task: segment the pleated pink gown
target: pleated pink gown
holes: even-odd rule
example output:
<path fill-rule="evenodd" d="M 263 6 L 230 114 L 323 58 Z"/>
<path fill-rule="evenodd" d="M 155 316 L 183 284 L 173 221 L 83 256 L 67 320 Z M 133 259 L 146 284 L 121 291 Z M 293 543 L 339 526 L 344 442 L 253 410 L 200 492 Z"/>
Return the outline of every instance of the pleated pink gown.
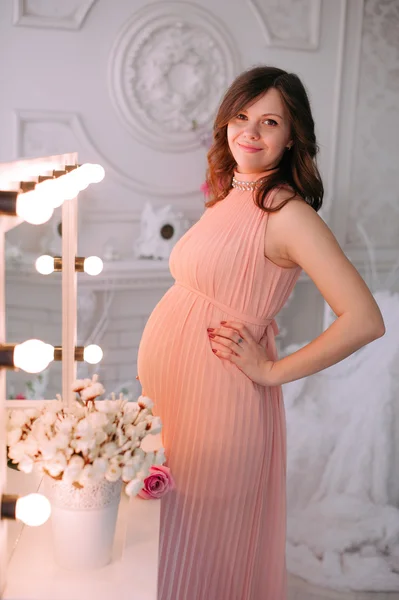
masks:
<path fill-rule="evenodd" d="M 163 423 L 163 440 L 167 461 L 176 482 L 176 489 L 161 499 L 161 515 L 158 582 L 158 600 L 286 600 L 285 540 L 286 532 L 286 426 L 281 386 L 265 387 L 255 383 L 232 363 L 213 354 L 207 327 L 219 328 L 221 320 L 234 320 L 244 323 L 255 338 L 266 347 L 272 360 L 277 358 L 274 337 L 278 331 L 274 318 L 286 302 L 301 272 L 301 268 L 285 269 L 264 257 L 264 238 L 269 215 L 254 205 L 251 192 L 233 189 L 225 199 L 205 211 L 201 218 L 176 244 L 170 256 L 169 267 L 175 282 L 151 313 L 142 336 L 138 356 L 138 372 L 143 392 L 154 400 L 154 414 L 159 415 Z M 240 180 L 258 179 L 259 175 L 235 175 Z"/>

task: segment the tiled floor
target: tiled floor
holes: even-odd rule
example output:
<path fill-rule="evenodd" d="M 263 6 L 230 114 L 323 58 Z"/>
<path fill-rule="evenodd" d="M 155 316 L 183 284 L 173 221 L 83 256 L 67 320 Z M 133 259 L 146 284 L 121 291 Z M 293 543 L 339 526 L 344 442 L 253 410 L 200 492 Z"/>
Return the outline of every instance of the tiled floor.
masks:
<path fill-rule="evenodd" d="M 288 594 L 288 600 L 399 600 L 399 592 L 392 593 L 382 592 L 378 593 L 368 592 L 339 592 L 324 588 L 322 588 L 312 585 L 297 577 L 289 575 Z"/>

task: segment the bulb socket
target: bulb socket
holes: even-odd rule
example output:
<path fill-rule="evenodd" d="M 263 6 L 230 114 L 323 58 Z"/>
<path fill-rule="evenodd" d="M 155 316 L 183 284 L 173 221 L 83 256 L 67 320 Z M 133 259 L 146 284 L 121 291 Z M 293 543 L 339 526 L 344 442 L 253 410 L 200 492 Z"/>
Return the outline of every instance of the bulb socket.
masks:
<path fill-rule="evenodd" d="M 35 181 L 21 181 L 20 184 L 20 189 L 22 193 L 25 192 L 30 191 L 35 189 L 36 183 Z"/>
<path fill-rule="evenodd" d="M 1 520 L 16 520 L 16 504 L 19 496 L 15 495 L 10 495 L 4 494 L 1 497 L 0 505 L 1 504 L 0 512 L 0 516 Z"/>
<path fill-rule="evenodd" d="M 15 216 L 17 215 L 16 211 L 17 199 L 19 191 L 0 191 L 0 215 L 6 215 Z"/>
<path fill-rule="evenodd" d="M 75 271 L 78 272 L 84 272 L 84 265 L 85 257 L 75 257 Z M 63 260 L 62 262 L 62 257 L 58 256 L 52 258 L 54 258 L 54 272 L 61 272 L 62 270 Z"/>
<path fill-rule="evenodd" d="M 38 183 L 40 183 L 47 180 L 55 178 L 52 176 L 54 175 L 40 175 L 38 178 Z"/>
<path fill-rule="evenodd" d="M 53 177 L 56 178 L 60 177 L 66 174 L 66 170 L 62 170 L 58 169 L 57 170 L 53 170 Z"/>
<path fill-rule="evenodd" d="M 84 272 L 84 264 L 85 258 L 83 257 L 75 257 L 75 271 L 78 272 Z"/>
<path fill-rule="evenodd" d="M 84 347 L 82 346 L 78 346 L 76 347 L 75 348 L 75 361 L 82 362 L 84 361 Z"/>
<path fill-rule="evenodd" d="M 79 165 L 75 164 L 77 165 L 65 165 L 65 167 L 64 168 L 66 172 L 71 172 L 73 170 L 77 169 Z"/>
<path fill-rule="evenodd" d="M 84 347 L 82 346 L 76 346 L 75 349 L 74 356 L 74 360 L 78 362 L 83 362 L 84 360 Z M 58 346 L 54 348 L 54 361 L 62 361 L 62 346 Z"/>
<path fill-rule="evenodd" d="M 14 365 L 14 351 L 16 344 L 0 344 L 0 368 L 3 368 L 13 370 L 17 370 Z"/>
<path fill-rule="evenodd" d="M 62 257 L 57 256 L 55 257 L 54 258 L 54 272 L 61 272 L 62 270 Z"/>

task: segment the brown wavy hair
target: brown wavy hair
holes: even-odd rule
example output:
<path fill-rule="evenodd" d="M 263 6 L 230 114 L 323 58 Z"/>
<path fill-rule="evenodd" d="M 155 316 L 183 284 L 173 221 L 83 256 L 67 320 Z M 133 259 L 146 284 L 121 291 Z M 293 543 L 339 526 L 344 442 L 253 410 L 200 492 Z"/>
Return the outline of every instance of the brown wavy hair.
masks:
<path fill-rule="evenodd" d="M 213 127 L 213 143 L 207 155 L 208 165 L 206 176 L 209 192 L 209 198 L 204 207 L 209 208 L 226 197 L 230 190 L 234 170 L 237 165 L 228 145 L 227 132 L 227 123 L 249 104 L 254 102 L 272 87 L 278 90 L 290 119 L 293 144 L 290 150 L 286 150 L 275 172 L 271 173 L 257 188 L 254 197 L 255 204 L 265 212 L 277 212 L 297 194 L 317 211 L 321 209 L 324 192 L 323 185 L 316 161 L 316 155 L 319 151 L 314 130 L 314 122 L 307 93 L 298 76 L 275 67 L 259 66 L 245 71 L 236 78 L 226 92 L 221 102 Z M 264 203 L 265 198 L 274 187 L 288 186 L 294 194 L 274 208 L 265 208 Z"/>

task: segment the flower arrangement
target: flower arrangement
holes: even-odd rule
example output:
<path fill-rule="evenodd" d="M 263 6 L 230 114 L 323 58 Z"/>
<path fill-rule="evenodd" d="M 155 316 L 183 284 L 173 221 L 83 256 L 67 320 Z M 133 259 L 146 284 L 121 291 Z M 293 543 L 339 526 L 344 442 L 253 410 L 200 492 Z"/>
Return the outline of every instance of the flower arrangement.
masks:
<path fill-rule="evenodd" d="M 162 424 L 160 418 L 152 414 L 153 401 L 145 396 L 140 396 L 137 402 L 128 402 L 121 393 L 117 400 L 113 394 L 110 399 L 97 400 L 105 391 L 95 374 L 92 379 L 77 380 L 72 388 L 77 394 L 76 400 L 70 408 L 64 407 L 60 396 L 53 402 L 36 409 L 13 409 L 8 414 L 7 433 L 8 457 L 19 470 L 29 474 L 35 468 L 55 479 L 64 481 L 80 488 L 88 484 L 97 482 L 103 478 L 113 483 L 120 479 L 127 484 L 125 490 L 128 496 L 134 496 L 143 490 L 142 498 L 158 498 L 175 486 L 168 467 L 164 466 L 165 456 L 161 438 Z"/>

